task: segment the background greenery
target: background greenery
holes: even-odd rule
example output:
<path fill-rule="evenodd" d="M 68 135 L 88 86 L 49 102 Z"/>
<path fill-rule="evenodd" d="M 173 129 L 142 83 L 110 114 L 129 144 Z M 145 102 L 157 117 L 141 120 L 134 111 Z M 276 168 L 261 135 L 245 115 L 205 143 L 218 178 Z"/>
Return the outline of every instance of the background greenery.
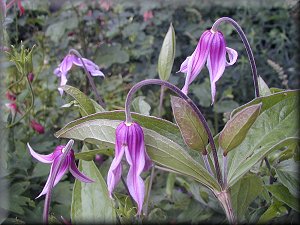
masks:
<path fill-rule="evenodd" d="M 212 3 L 208 1 L 132 1 L 128 0 L 110 1 L 46 1 L 28 0 L 23 2 L 25 14 L 20 16 L 16 6 L 8 12 L 6 20 L 6 39 L 9 44 L 20 46 L 20 40 L 28 49 L 35 45 L 33 57 L 34 72 L 35 78 L 33 84 L 36 101 L 30 117 L 35 119 L 45 127 L 45 134 L 38 134 L 28 128 L 29 118 L 25 118 L 21 123 L 10 129 L 1 129 L 1 137 L 6 137 L 7 142 L 2 145 L 1 158 L 1 190 L 8 191 L 8 195 L 1 195 L 0 215 L 8 213 L 0 222 L 29 223 L 41 220 L 43 198 L 35 200 L 48 175 L 49 167 L 33 161 L 26 148 L 27 141 L 41 153 L 51 152 L 56 145 L 64 142 L 55 138 L 52 134 L 68 122 L 79 117 L 78 110 L 74 110 L 74 106 L 67 105 L 72 99 L 65 94 L 61 99 L 57 90 L 59 82 L 53 71 L 71 48 L 77 49 L 84 57 L 94 60 L 106 75 L 105 79 L 95 78 L 97 86 L 107 105 L 107 110 L 123 109 L 126 95 L 131 86 L 138 81 L 148 78 L 157 78 L 157 61 L 164 36 L 172 22 L 176 35 L 176 53 L 170 81 L 179 87 L 184 85 L 184 75 L 176 72 L 185 58 L 192 53 L 202 32 L 210 27 L 218 17 L 229 16 L 236 20 L 244 30 L 253 49 L 259 73 L 270 87 L 287 88 L 293 89 L 299 87 L 299 80 L 297 66 L 297 55 L 299 51 L 297 27 L 297 17 L 299 13 L 299 3 L 292 1 L 285 2 L 277 1 L 239 1 L 239 3 L 216 1 Z M 225 36 L 228 46 L 237 50 L 240 55 L 235 66 L 227 68 L 223 76 L 217 84 L 217 100 L 215 105 L 211 108 L 210 86 L 206 68 L 191 86 L 190 95 L 201 108 L 215 133 L 221 130 L 230 111 L 254 98 L 254 93 L 250 68 L 243 45 L 238 36 L 231 26 L 223 24 L 221 29 Z M 176 222 L 223 221 L 224 217 L 222 210 L 216 201 L 206 189 L 193 182 L 162 172 L 157 172 L 153 190 L 151 218 L 156 221 L 163 220 Z M 74 180 L 67 174 L 54 190 L 52 214 L 58 218 L 62 215 L 69 218 L 72 187 Z M 69 84 L 92 96 L 86 77 L 81 70 L 72 70 L 69 75 Z M 159 95 L 159 87 L 152 87 L 143 90 L 144 99 L 151 107 L 150 115 L 158 115 Z M 16 72 L 13 66 L 5 61 L 5 55 L 1 52 L 1 78 L 7 86 L 16 79 Z M 252 204 L 260 206 L 260 211 L 248 211 L 244 214 L 248 221 L 256 222 L 261 214 L 265 212 L 269 203 L 258 200 Z M 274 221 L 278 222 L 287 220 L 295 221 L 294 210 L 281 210 Z M 164 102 L 163 117 L 173 121 L 168 93 Z M 18 95 L 17 101 L 22 102 L 26 96 L 26 88 L 22 85 L 10 89 Z M 104 177 L 110 162 L 104 157 L 105 162 L 101 164 L 101 172 Z M 1 109 L 1 121 L 0 128 L 4 127 L 8 112 Z M 153 18 L 145 19 L 144 13 L 151 11 Z M 75 150 L 82 149 L 78 143 Z M 5 97 L 1 87 L 3 102 Z"/>

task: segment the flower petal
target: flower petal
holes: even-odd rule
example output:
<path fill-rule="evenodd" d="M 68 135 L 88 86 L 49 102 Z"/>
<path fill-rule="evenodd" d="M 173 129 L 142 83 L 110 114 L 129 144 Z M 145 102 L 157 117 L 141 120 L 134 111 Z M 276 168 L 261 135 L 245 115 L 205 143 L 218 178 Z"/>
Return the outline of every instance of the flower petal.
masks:
<path fill-rule="evenodd" d="M 70 165 L 70 166 L 69 170 L 74 177 L 83 182 L 88 183 L 94 182 L 95 181 L 91 179 L 80 172 L 77 167 L 74 160 L 71 160 Z"/>
<path fill-rule="evenodd" d="M 190 58 L 190 56 L 188 56 L 183 63 L 182 63 L 178 72 L 187 73 L 187 68 L 188 62 Z"/>
<path fill-rule="evenodd" d="M 28 142 L 27 145 L 27 146 L 30 152 L 30 153 L 33 157 L 41 162 L 46 163 L 52 163 L 54 159 L 54 155 L 53 153 L 46 155 L 42 155 L 37 153 L 33 150 L 29 144 Z"/>
<path fill-rule="evenodd" d="M 125 153 L 127 161 L 130 166 L 127 177 L 127 185 L 131 196 L 136 202 L 138 206 L 138 214 L 141 214 L 145 193 L 145 187 L 143 179 L 140 176 L 145 167 L 145 150 L 144 135 L 141 127 L 137 123 L 133 123 L 128 130 L 127 142 L 128 140 L 128 148 L 125 148 Z"/>
<path fill-rule="evenodd" d="M 202 34 L 195 50 L 188 61 L 187 66 L 187 73 L 186 77 L 185 84 L 182 90 L 186 95 L 188 91 L 188 87 L 201 71 L 207 59 L 207 57 L 209 53 L 210 47 L 214 35 L 210 30 L 206 31 Z"/>
<path fill-rule="evenodd" d="M 75 56 L 73 55 L 68 54 L 63 60 L 61 64 L 60 65 L 60 70 L 63 74 L 67 74 L 67 73 L 72 67 L 74 59 L 75 61 Z"/>
<path fill-rule="evenodd" d="M 50 180 L 53 175 L 54 177 L 54 174 L 53 174 L 58 165 L 61 158 L 62 157 L 58 157 L 56 158 L 55 158 L 52 165 L 51 166 L 50 172 L 46 183 L 42 191 L 37 198 L 38 198 L 45 194 L 49 191 Z M 55 178 L 54 182 L 53 187 L 58 183 L 66 172 L 70 165 L 70 158 L 68 155 L 65 160 L 62 164 Z"/>
<path fill-rule="evenodd" d="M 125 146 L 126 141 L 127 131 L 126 126 L 123 122 L 117 127 L 116 131 L 116 135 L 115 152 L 115 156 L 109 169 L 107 177 L 107 181 L 108 189 L 110 197 L 112 197 L 112 193 L 115 187 L 119 182 L 121 177 L 122 172 L 122 168 L 121 161 L 124 154 L 125 148 L 127 148 L 126 144 Z"/>
<path fill-rule="evenodd" d="M 238 55 L 237 51 L 234 50 L 234 49 L 227 47 L 226 46 L 226 51 L 228 55 L 229 61 L 228 63 L 226 60 L 226 66 L 230 66 L 232 65 L 237 61 Z"/>
<path fill-rule="evenodd" d="M 212 41 L 210 51 L 207 60 L 207 67 L 209 71 L 210 77 L 211 86 L 212 102 L 214 102 L 216 91 L 215 84 L 220 78 L 222 76 L 225 69 L 226 61 L 226 57 L 225 40 L 221 32 L 216 32 Z"/>

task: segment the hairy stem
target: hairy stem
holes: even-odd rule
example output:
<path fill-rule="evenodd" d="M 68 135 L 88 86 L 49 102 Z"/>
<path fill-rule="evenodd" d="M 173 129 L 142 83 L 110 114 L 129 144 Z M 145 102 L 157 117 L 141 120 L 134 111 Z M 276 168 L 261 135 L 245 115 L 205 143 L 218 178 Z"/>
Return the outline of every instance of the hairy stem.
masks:
<path fill-rule="evenodd" d="M 53 168 L 53 175 L 50 177 L 48 191 L 46 195 L 45 200 L 43 212 L 43 220 L 44 224 L 48 224 L 49 214 L 50 205 L 51 199 L 52 190 L 53 188 L 55 179 L 62 165 L 65 160 L 67 155 L 71 149 L 74 143 L 74 140 L 71 139 L 66 145 L 64 149 L 63 148 L 64 153 L 63 153 L 59 162 L 55 168 Z"/>
<path fill-rule="evenodd" d="M 166 81 L 161 80 L 157 79 L 148 79 L 140 82 L 134 85 L 130 90 L 127 95 L 125 104 L 125 108 L 126 122 L 131 124 L 132 120 L 132 119 L 130 111 L 130 107 L 132 99 L 134 93 L 140 89 L 142 87 L 146 85 L 151 85 L 155 84 L 163 86 L 169 89 L 183 99 L 190 105 L 197 115 L 204 127 L 208 136 L 210 146 L 212 151 L 215 169 L 216 169 L 216 173 L 217 179 L 221 187 L 223 187 L 223 182 L 220 168 L 217 153 L 216 147 L 213 138 L 213 136 L 208 126 L 208 124 L 203 115 L 194 102 L 185 94 L 178 88 L 174 85 Z"/>
<path fill-rule="evenodd" d="M 87 69 L 85 64 L 83 60 L 83 58 L 77 50 L 73 49 L 72 48 L 69 52 L 70 54 L 73 53 L 75 55 L 80 58 L 82 65 L 83 63 L 84 70 L 86 74 L 90 84 L 94 92 L 98 102 L 103 108 L 105 108 L 105 104 L 103 100 L 97 90 L 96 86 L 90 73 Z"/>
<path fill-rule="evenodd" d="M 257 70 L 255 61 L 253 53 L 250 45 L 246 36 L 244 32 L 237 22 L 231 18 L 227 17 L 223 17 L 221 18 L 220 18 L 213 24 L 212 29 L 213 31 L 217 31 L 219 26 L 221 22 L 229 22 L 236 30 L 240 37 L 241 38 L 246 50 L 251 68 L 252 72 L 252 76 L 255 90 L 255 97 L 259 97 L 258 78 Z"/>
<path fill-rule="evenodd" d="M 216 196 L 219 201 L 224 209 L 226 216 L 229 222 L 229 223 L 234 225 L 237 224 L 236 218 L 234 214 L 230 197 L 229 192 L 226 191 L 228 190 L 224 190 L 218 193 L 215 193 Z"/>

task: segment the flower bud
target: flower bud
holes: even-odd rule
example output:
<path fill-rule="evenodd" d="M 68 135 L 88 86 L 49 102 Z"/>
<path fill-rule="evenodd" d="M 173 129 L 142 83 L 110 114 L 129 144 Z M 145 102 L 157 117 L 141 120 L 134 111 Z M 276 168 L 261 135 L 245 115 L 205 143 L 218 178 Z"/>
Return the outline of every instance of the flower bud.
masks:
<path fill-rule="evenodd" d="M 39 123 L 34 120 L 31 120 L 30 125 L 37 133 L 42 134 L 45 132 L 44 127 Z"/>

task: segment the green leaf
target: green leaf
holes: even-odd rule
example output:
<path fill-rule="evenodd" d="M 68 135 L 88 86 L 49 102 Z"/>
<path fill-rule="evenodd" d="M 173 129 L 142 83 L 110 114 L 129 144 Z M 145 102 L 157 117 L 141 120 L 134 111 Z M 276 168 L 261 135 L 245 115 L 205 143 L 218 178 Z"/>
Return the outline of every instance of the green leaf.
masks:
<path fill-rule="evenodd" d="M 111 45 L 105 44 L 100 45 L 96 52 L 96 63 L 101 65 L 103 67 L 109 68 L 112 64 L 117 63 L 121 63 L 121 64 L 125 63 L 129 61 L 129 56 L 126 51 L 122 50 L 121 48 L 121 44 L 117 43 L 115 43 Z"/>
<path fill-rule="evenodd" d="M 286 187 L 281 184 L 276 184 L 272 185 L 269 185 L 265 186 L 268 191 L 277 199 L 282 202 L 283 202 L 293 209 L 299 212 L 300 212 L 299 201 L 299 199 L 294 197 L 289 191 Z"/>
<path fill-rule="evenodd" d="M 231 193 L 230 191 L 233 208 L 238 220 L 240 222 L 244 219 L 245 213 L 252 201 L 262 192 L 263 188 L 263 183 L 260 178 L 255 175 L 250 174 L 252 175 L 246 175 L 231 187 Z"/>
<path fill-rule="evenodd" d="M 70 95 L 77 101 L 80 106 L 80 107 L 86 115 L 92 114 L 96 112 L 92 101 L 82 92 L 78 89 L 74 87 L 67 85 L 63 85 L 65 86 L 61 86 L 61 87 L 64 91 Z"/>
<path fill-rule="evenodd" d="M 271 94 L 271 92 L 268 86 L 265 82 L 261 77 L 260 75 L 258 78 L 258 85 L 260 96 L 266 96 Z"/>
<path fill-rule="evenodd" d="M 91 183 L 87 183 L 81 182 L 76 179 L 75 181 L 72 198 L 71 213 L 71 217 L 72 223 L 78 223 L 87 222 L 90 224 L 99 222 L 103 223 L 116 224 L 116 213 L 112 201 L 109 197 L 107 187 L 105 181 L 96 166 L 93 161 L 89 161 L 91 162 L 79 160 L 79 170 L 83 172 L 87 176 L 93 179 L 95 182 Z"/>
<path fill-rule="evenodd" d="M 187 146 L 194 150 L 199 151 L 206 151 L 206 146 L 208 142 L 208 137 L 205 129 L 203 125 L 199 119 L 197 115 L 188 103 L 184 100 L 178 97 L 172 96 L 171 99 L 171 103 L 173 111 L 173 114 L 181 132 L 183 138 Z"/>
<path fill-rule="evenodd" d="M 84 160 L 86 161 L 90 161 L 94 159 L 96 154 L 102 154 L 110 156 L 113 156 L 113 152 L 111 148 L 105 148 L 103 149 L 91 150 L 83 152 L 75 153 L 75 158 L 78 159 Z"/>
<path fill-rule="evenodd" d="M 137 97 L 132 101 L 132 105 L 135 112 L 145 115 L 150 115 L 151 106 L 144 100 L 146 98 L 143 96 L 139 96 Z"/>
<path fill-rule="evenodd" d="M 276 201 L 261 215 L 261 216 L 258 221 L 257 224 L 265 224 L 274 218 L 283 216 L 288 214 L 288 211 L 286 207 L 281 204 L 283 203 Z"/>
<path fill-rule="evenodd" d="M 148 154 L 154 162 L 158 164 L 173 170 L 183 175 L 190 176 L 207 187 L 220 192 L 220 187 L 216 180 L 206 171 L 204 167 L 193 159 L 180 145 L 159 133 L 153 130 L 144 127 L 145 141 Z M 82 120 L 83 118 L 69 124 L 56 133 L 56 136 L 62 138 L 70 138 L 84 141 L 88 141 L 92 143 L 98 143 L 105 144 L 109 146 L 113 146 L 115 142 L 115 129 L 120 123 L 120 121 L 103 119 Z M 154 119 L 154 117 L 147 117 L 147 119 L 141 120 L 150 127 L 155 127 L 156 130 L 159 126 L 166 130 L 166 126 L 170 126 L 169 122 L 158 119 Z"/>
<path fill-rule="evenodd" d="M 261 103 L 259 104 L 252 105 L 248 107 L 247 107 L 240 111 L 231 118 L 226 124 L 224 128 L 221 132 L 219 138 L 219 144 L 222 148 L 224 150 L 224 154 L 226 154 L 230 151 L 238 146 L 244 139 L 245 138 L 248 131 L 252 125 L 254 123 L 260 112 L 261 107 Z"/>
<path fill-rule="evenodd" d="M 175 124 L 163 119 L 158 118 L 150 116 L 147 116 L 135 113 L 131 113 L 133 119 L 137 122 L 143 127 L 150 129 L 168 138 L 178 144 L 184 147 L 186 146 L 181 136 L 180 130 L 178 128 Z M 64 132 L 65 129 L 69 129 L 70 128 L 86 121 L 90 121 L 92 120 L 99 119 L 118 120 L 125 121 L 125 115 L 124 111 L 118 110 L 114 111 L 97 113 L 79 119 L 71 122 L 67 124 L 64 128 L 57 132 L 56 132 L 55 136 L 57 137 L 61 135 L 61 132 Z"/>
<path fill-rule="evenodd" d="M 228 154 L 228 178 L 229 186 L 232 186 L 237 181 L 258 162 L 264 158 L 268 154 L 273 151 L 289 145 L 293 143 L 297 143 L 299 139 L 298 136 L 298 123 L 296 123 L 299 114 L 298 107 L 299 91 L 286 91 L 258 98 L 239 108 L 233 111 L 231 116 L 234 116 L 238 112 L 248 106 L 260 103 L 262 103 L 261 113 L 260 114 L 249 130 L 243 142 Z"/>
<path fill-rule="evenodd" d="M 289 159 L 280 163 L 280 164 L 275 167 L 275 170 L 278 177 L 279 182 L 289 189 L 290 193 L 294 196 L 296 197 L 299 196 L 299 163 L 296 163 L 293 159 Z"/>
<path fill-rule="evenodd" d="M 175 32 L 173 27 L 171 23 L 170 26 L 166 35 L 163 42 L 160 52 L 158 60 L 158 73 L 161 80 L 165 80 L 166 81 L 169 79 L 173 65 L 175 56 L 176 44 L 175 36 Z"/>

